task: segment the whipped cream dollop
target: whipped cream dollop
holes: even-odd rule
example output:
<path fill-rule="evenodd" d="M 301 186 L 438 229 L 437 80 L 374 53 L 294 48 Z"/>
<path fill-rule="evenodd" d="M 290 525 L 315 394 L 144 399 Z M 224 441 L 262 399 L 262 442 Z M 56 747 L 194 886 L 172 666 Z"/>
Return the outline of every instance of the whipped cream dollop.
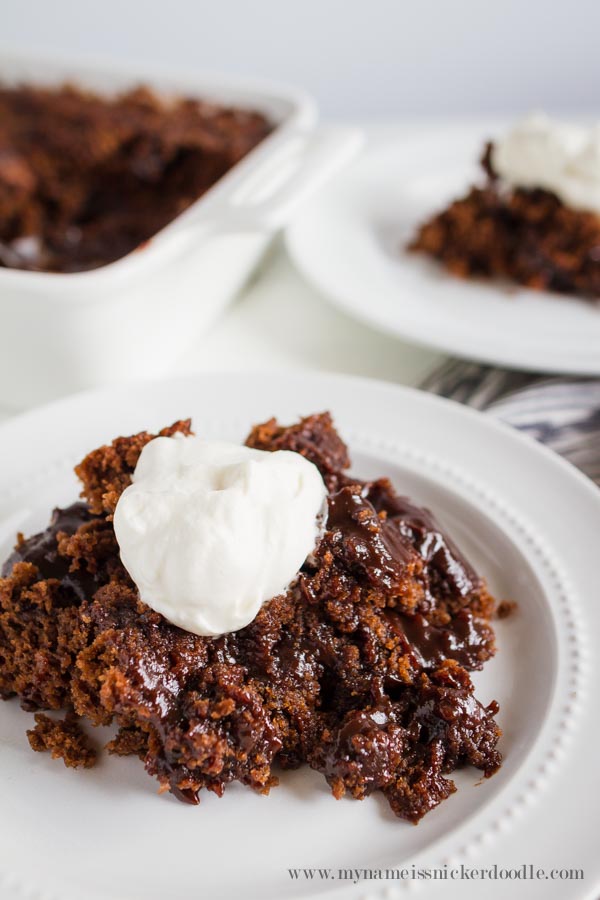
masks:
<path fill-rule="evenodd" d="M 114 514 L 114 528 L 123 563 L 135 583 L 144 602 L 177 626 L 199 635 L 214 636 L 242 629 L 254 619 L 264 602 L 287 589 L 316 545 L 326 503 L 327 490 L 316 466 L 297 453 L 287 451 L 265 452 L 243 446 L 178 435 L 153 439 L 143 449 L 130 484 L 121 495 Z"/>
<path fill-rule="evenodd" d="M 529 189 L 542 188 L 555 194 L 564 204 L 576 209 L 589 211 L 600 214 L 600 123 L 590 127 L 555 121 L 543 114 L 537 113 L 529 116 L 519 123 L 503 137 L 494 142 L 491 160 L 493 168 L 497 175 L 511 186 Z"/>

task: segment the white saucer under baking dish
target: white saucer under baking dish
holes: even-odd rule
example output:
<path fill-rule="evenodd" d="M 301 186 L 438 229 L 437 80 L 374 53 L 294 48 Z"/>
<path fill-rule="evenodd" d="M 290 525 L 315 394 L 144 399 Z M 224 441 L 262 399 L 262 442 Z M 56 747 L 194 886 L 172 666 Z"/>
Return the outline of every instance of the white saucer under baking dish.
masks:
<path fill-rule="evenodd" d="M 483 279 L 466 280 L 453 277 L 440 264 L 405 249 L 421 223 L 467 193 L 471 184 L 482 181 L 482 172 L 477 162 L 486 141 L 505 131 L 509 122 L 478 122 L 438 125 L 417 122 L 409 126 L 369 127 L 365 152 L 305 206 L 287 230 L 287 245 L 294 263 L 321 292 L 344 312 L 386 333 L 465 358 L 523 370 L 600 375 L 600 303 Z"/>
<path fill-rule="evenodd" d="M 211 73 L 176 71 L 74 59 L 70 61 L 4 52 L 0 49 L 0 83 L 60 84 L 70 82 L 108 95 L 146 83 L 160 95 L 190 96 L 262 111 L 275 125 L 274 131 L 205 194 L 144 245 L 115 262 L 90 271 L 66 274 L 22 271 L 0 267 L 0 404 L 18 409 L 78 390 L 137 377 L 157 376 L 165 372 L 226 307 L 259 262 L 274 234 L 288 222 L 300 203 L 328 179 L 361 144 L 357 129 L 333 128 L 316 130 L 317 112 L 314 101 L 303 92 L 286 85 Z"/>
<path fill-rule="evenodd" d="M 320 897 L 392 900 L 405 896 L 402 880 L 359 877 L 357 885 L 339 876 L 339 871 L 460 871 L 460 866 L 506 871 L 529 865 L 548 874 L 524 885 L 486 879 L 485 897 L 523 896 L 535 900 L 587 900 L 599 896 L 600 868 L 596 839 L 600 818 L 597 808 L 600 658 L 590 651 L 600 633 L 597 556 L 600 527 L 600 492 L 576 470 L 531 440 L 469 409 L 413 390 L 358 379 L 310 374 L 244 375 L 201 375 L 79 395 L 17 418 L 0 427 L 3 463 L 0 473 L 0 556 L 8 554 L 15 532 L 44 528 L 53 506 L 71 502 L 79 491 L 71 468 L 88 450 L 117 436 L 192 415 L 197 432 L 206 437 L 242 440 L 252 424 L 276 415 L 285 423 L 316 410 L 331 409 L 359 476 L 388 475 L 400 491 L 431 507 L 500 597 L 517 601 L 517 612 L 497 624 L 498 654 L 474 679 L 482 701 L 499 700 L 504 764 L 488 781 L 470 768 L 457 774 L 458 791 L 415 827 L 395 818 L 382 797 L 334 801 L 322 777 L 307 769 L 282 774 L 281 785 L 265 798 L 233 784 L 220 800 L 208 794 L 196 809 L 158 792 L 138 760 L 103 757 L 93 770 L 74 771 L 29 748 L 25 734 L 33 719 L 13 700 L 0 704 L 0 895 L 3 900 L 166 900 L 281 900 Z M 448 874 L 446 881 L 412 881 L 416 897 L 450 900 L 482 897 L 481 880 L 456 880 Z"/>

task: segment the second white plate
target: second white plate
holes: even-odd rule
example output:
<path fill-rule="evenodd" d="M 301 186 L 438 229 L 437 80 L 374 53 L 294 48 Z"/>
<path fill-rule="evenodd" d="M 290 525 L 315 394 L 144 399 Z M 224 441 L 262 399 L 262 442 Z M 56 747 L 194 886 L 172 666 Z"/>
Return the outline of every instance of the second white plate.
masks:
<path fill-rule="evenodd" d="M 563 373 L 600 374 L 600 305 L 572 297 L 509 287 L 493 282 L 460 280 L 449 275 L 441 266 L 404 249 L 419 225 L 451 200 L 462 196 L 479 176 L 476 161 L 485 141 L 504 126 L 487 124 L 438 128 L 372 128 L 366 152 L 305 207 L 287 233 L 287 245 L 292 258 L 307 279 L 347 313 L 387 333 L 463 357 L 520 369 Z"/>

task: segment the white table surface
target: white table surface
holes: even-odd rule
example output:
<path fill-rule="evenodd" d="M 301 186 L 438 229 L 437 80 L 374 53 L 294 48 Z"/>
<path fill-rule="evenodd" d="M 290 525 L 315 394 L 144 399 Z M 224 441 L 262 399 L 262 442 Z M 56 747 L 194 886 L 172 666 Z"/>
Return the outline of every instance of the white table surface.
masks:
<path fill-rule="evenodd" d="M 308 369 L 360 375 L 408 385 L 417 385 L 443 357 L 436 353 L 386 336 L 356 322 L 335 309 L 307 283 L 289 260 L 282 241 L 278 239 L 250 283 L 224 315 L 173 368 L 173 374 L 206 371 L 239 371 Z M 15 412 L 0 408 L 0 422 Z"/>

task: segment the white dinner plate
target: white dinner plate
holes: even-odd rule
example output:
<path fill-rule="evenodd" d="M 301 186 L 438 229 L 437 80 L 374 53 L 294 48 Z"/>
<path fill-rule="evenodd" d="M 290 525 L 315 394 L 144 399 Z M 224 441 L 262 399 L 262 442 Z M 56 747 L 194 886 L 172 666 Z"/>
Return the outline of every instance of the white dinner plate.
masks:
<path fill-rule="evenodd" d="M 276 415 L 285 423 L 302 414 L 329 409 L 350 446 L 354 470 L 359 476 L 389 475 L 398 489 L 431 507 L 489 582 L 495 595 L 518 602 L 517 612 L 497 624 L 498 654 L 475 679 L 481 701 L 499 700 L 504 765 L 491 780 L 470 768 L 457 773 L 458 791 L 415 827 L 394 817 L 382 797 L 334 801 L 322 777 L 306 768 L 282 775 L 281 784 L 266 798 L 234 784 L 221 799 L 206 794 L 197 809 L 158 792 L 138 760 L 102 756 L 95 769 L 74 771 L 29 748 L 25 734 L 33 719 L 13 700 L 0 704 L 0 895 L 3 900 L 201 900 L 282 900 L 315 897 L 365 897 L 382 900 L 404 895 L 398 878 L 368 880 L 363 873 L 416 868 L 460 872 L 460 866 L 584 870 L 585 880 L 534 880 L 522 895 L 532 900 L 596 898 L 600 880 L 597 834 L 599 660 L 586 649 L 600 634 L 597 557 L 600 528 L 600 492 L 576 470 L 532 441 L 478 413 L 416 391 L 364 380 L 312 374 L 218 375 L 193 376 L 78 395 L 12 420 L 0 428 L 0 538 L 2 558 L 9 552 L 15 530 L 27 532 L 45 527 L 52 507 L 72 501 L 79 491 L 71 468 L 88 450 L 121 434 L 156 428 L 189 415 L 203 437 L 242 440 L 252 424 Z M 481 897 L 481 882 L 452 880 L 419 882 L 421 898 Z M 486 895 L 502 897 L 517 888 L 503 880 L 486 883 Z M 358 885 L 339 877 L 339 869 L 361 869 Z M 332 877 L 303 873 L 310 869 L 331 870 Z"/>
<path fill-rule="evenodd" d="M 471 183 L 482 178 L 477 162 L 485 141 L 507 126 L 499 123 L 485 125 L 372 129 L 365 153 L 304 207 L 287 231 L 287 247 L 297 267 L 325 296 L 350 315 L 385 332 L 462 357 L 527 370 L 600 375 L 600 303 L 483 280 L 465 280 L 452 277 L 442 266 L 420 254 L 408 253 L 405 248 L 419 225 L 454 199 L 465 195 Z"/>

